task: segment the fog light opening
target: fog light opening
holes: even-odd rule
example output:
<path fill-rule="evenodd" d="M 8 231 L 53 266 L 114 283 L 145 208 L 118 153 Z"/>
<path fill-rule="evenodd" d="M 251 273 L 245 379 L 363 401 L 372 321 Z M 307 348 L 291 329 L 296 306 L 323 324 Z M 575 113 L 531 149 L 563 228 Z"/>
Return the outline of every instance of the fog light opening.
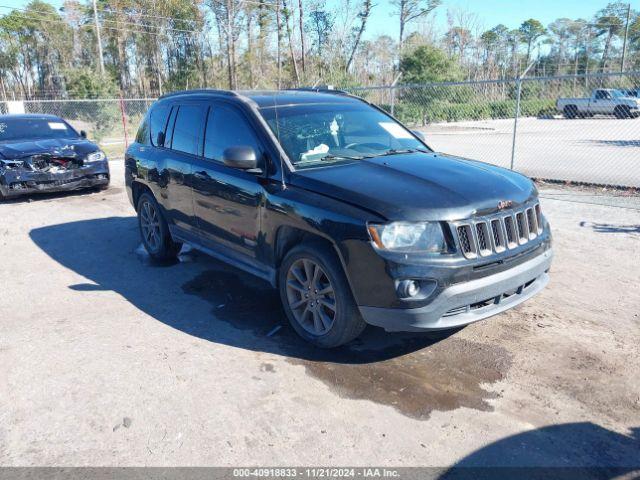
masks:
<path fill-rule="evenodd" d="M 401 298 L 410 298 L 414 297 L 418 295 L 420 291 L 420 286 L 417 281 L 411 280 L 404 280 L 399 283 L 397 288 L 398 294 Z"/>

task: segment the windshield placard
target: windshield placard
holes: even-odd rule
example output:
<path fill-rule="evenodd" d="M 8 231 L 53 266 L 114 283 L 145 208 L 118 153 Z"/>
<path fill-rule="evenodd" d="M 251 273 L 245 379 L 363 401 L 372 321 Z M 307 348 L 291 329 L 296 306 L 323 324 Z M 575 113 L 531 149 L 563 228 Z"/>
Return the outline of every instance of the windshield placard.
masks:
<path fill-rule="evenodd" d="M 383 128 L 396 139 L 413 139 L 412 135 L 401 126 L 399 124 L 391 122 L 379 122 L 379 125 Z"/>

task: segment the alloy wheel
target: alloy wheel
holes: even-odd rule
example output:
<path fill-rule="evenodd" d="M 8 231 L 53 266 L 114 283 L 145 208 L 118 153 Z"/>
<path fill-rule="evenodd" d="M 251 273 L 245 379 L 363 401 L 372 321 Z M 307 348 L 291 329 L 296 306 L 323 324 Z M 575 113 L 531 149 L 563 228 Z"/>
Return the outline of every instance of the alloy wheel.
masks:
<path fill-rule="evenodd" d="M 326 273 L 319 264 L 307 258 L 301 258 L 292 263 L 287 273 L 286 284 L 286 289 L 288 304 L 297 322 L 309 333 L 316 336 L 320 336 L 329 332 L 336 318 L 337 308 L 334 290 L 330 280 Z"/>
<path fill-rule="evenodd" d="M 150 202 L 146 201 L 142 205 L 140 212 L 140 222 L 142 234 L 147 245 L 155 252 L 159 250 L 161 246 L 161 240 L 160 219 L 156 207 Z"/>

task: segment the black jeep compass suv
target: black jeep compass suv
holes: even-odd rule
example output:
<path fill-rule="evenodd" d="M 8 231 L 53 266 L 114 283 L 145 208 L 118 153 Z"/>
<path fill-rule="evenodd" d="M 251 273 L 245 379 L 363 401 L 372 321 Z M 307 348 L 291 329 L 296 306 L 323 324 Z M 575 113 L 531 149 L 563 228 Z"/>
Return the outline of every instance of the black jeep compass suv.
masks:
<path fill-rule="evenodd" d="M 422 331 L 458 327 L 493 315 L 519 304 L 541 290 L 546 284 L 552 257 L 550 227 L 542 214 L 534 184 L 526 177 L 499 167 L 433 152 L 416 132 L 412 132 L 383 111 L 361 99 L 339 92 L 299 91 L 269 92 L 239 92 L 200 90 L 165 95 L 151 107 L 126 155 L 126 184 L 129 197 L 137 212 L 143 244 L 151 256 L 158 259 L 174 257 L 185 242 L 200 250 L 262 278 L 278 288 L 286 314 L 295 330 L 305 339 L 321 347 L 335 347 L 356 338 L 368 323 L 393 331 Z"/>

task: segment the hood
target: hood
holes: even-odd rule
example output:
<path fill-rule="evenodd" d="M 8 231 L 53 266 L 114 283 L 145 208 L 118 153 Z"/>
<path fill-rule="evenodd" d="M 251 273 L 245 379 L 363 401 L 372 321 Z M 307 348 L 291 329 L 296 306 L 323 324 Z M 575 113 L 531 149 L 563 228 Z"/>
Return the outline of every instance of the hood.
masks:
<path fill-rule="evenodd" d="M 24 140 L 4 143 L 0 143 L 0 158 L 11 160 L 38 154 L 50 154 L 68 157 L 73 157 L 77 156 L 82 157 L 99 149 L 97 145 L 85 139 L 80 138 L 72 139 L 46 139 Z"/>
<path fill-rule="evenodd" d="M 532 181 L 523 175 L 492 165 L 437 153 L 412 153 L 367 159 L 346 164 L 296 171 L 291 176 L 291 183 L 298 187 L 329 196 L 374 212 L 389 220 L 421 221 L 436 220 L 458 220 L 498 211 L 498 202 L 511 201 L 515 207 L 536 197 L 538 192 Z"/>

